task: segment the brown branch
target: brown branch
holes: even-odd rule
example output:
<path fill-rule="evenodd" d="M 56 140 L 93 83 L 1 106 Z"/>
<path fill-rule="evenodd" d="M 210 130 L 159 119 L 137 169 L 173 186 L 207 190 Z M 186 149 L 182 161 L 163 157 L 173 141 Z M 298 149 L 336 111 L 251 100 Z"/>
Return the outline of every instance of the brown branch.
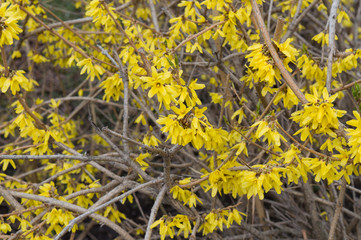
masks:
<path fill-rule="evenodd" d="M 275 64 L 280 71 L 283 77 L 287 84 L 301 102 L 302 104 L 306 104 L 308 102 L 305 97 L 303 93 L 301 92 L 299 88 L 290 74 L 286 69 L 283 64 L 283 62 L 278 55 L 277 51 L 276 50 L 273 45 L 272 41 L 267 30 L 261 13 L 258 7 L 257 2 L 256 0 L 251 0 L 252 7 L 255 18 L 257 20 L 257 24 L 264 39 L 269 51 L 271 55 L 274 60 Z"/>
<path fill-rule="evenodd" d="M 41 25 L 47 30 L 49 31 L 54 35 L 58 37 L 62 40 L 76 51 L 86 58 L 90 58 L 83 50 L 79 48 L 73 43 L 68 40 L 48 26 L 42 21 L 34 15 L 31 13 L 19 3 L 17 3 L 20 9 L 26 13 L 37 22 Z"/>
<path fill-rule="evenodd" d="M 48 128 L 48 126 L 46 125 L 36 116 L 35 115 L 28 106 L 25 101 L 19 94 L 18 92 L 16 95 L 16 96 L 26 112 L 27 113 L 32 117 L 38 126 L 39 127 L 40 127 L 45 130 L 49 129 Z"/>
<path fill-rule="evenodd" d="M 145 240 L 149 240 L 151 239 L 152 231 L 151 225 L 152 225 L 156 217 L 159 207 L 162 203 L 164 197 L 167 191 L 167 188 L 165 184 L 160 191 L 155 201 L 151 210 L 151 213 L 148 222 L 146 233 L 144 238 Z"/>
<path fill-rule="evenodd" d="M 347 183 L 345 178 L 342 178 L 342 184 L 341 182 L 340 192 L 337 201 L 336 205 L 336 209 L 332 220 L 330 228 L 328 240 L 333 240 L 335 239 L 335 235 L 337 223 L 341 214 L 344 199 L 346 190 L 346 185 Z"/>
<path fill-rule="evenodd" d="M 306 147 L 299 142 L 290 134 L 284 129 L 283 128 L 279 123 L 275 122 L 278 128 L 289 138 L 298 146 L 304 150 L 320 157 L 325 158 L 331 159 L 335 161 L 340 161 L 340 159 L 335 157 L 329 156 L 318 152 L 314 150 L 307 147 Z"/>
<path fill-rule="evenodd" d="M 152 178 L 142 170 L 138 163 L 137 163 L 133 161 L 119 149 L 119 147 L 114 144 L 103 132 L 99 129 L 91 119 L 89 119 L 92 126 L 100 137 L 104 139 L 123 159 L 124 163 L 130 166 L 141 176 L 146 180 L 151 180 Z"/>
<path fill-rule="evenodd" d="M 10 206 L 11 206 L 16 210 L 24 210 L 24 208 L 13 196 L 9 191 L 4 188 L 5 187 L 0 186 L 0 194 L 8 203 L 9 201 Z"/>
<path fill-rule="evenodd" d="M 78 24 L 92 22 L 94 18 L 90 17 L 86 17 L 84 18 L 74 19 L 66 21 L 54 23 L 47 25 L 48 28 L 45 27 L 41 27 L 36 29 L 35 30 L 28 33 L 24 38 L 28 38 L 33 35 L 40 33 L 46 30 L 49 28 L 55 28 L 63 26 L 63 22 L 69 25 L 73 25 Z M 117 11 L 120 11 L 128 7 L 132 4 L 132 1 L 130 1 L 116 8 Z"/>
<path fill-rule="evenodd" d="M 119 196 L 114 198 L 109 201 L 94 208 L 87 210 L 84 212 L 79 216 L 70 221 L 68 225 L 58 234 L 54 240 L 58 240 L 70 229 L 77 223 L 85 219 L 86 217 L 91 216 L 96 212 L 116 202 L 121 201 L 121 200 L 129 195 L 134 193 L 141 189 L 160 182 L 164 180 L 159 178 L 160 179 L 154 179 L 148 182 L 141 184 L 140 184 L 136 187 Z M 128 237 L 127 239 L 134 239 L 127 233 Z"/>
<path fill-rule="evenodd" d="M 329 30 L 328 29 L 329 36 L 329 49 L 328 47 L 329 52 L 327 66 L 327 70 L 326 87 L 329 93 L 331 91 L 332 71 L 333 59 L 336 48 L 335 43 L 335 38 L 336 22 L 336 18 L 337 10 L 340 0 L 333 0 L 328 20 Z"/>
<path fill-rule="evenodd" d="M 6 53 L 5 51 L 5 47 L 3 47 L 5 46 L 1 47 L 2 63 L 3 61 L 4 69 L 4 76 L 7 77 L 9 76 L 9 67 L 7 61 Z"/>
<path fill-rule="evenodd" d="M 341 87 L 336 89 L 333 89 L 329 92 L 331 92 L 331 94 L 337 93 L 337 92 L 345 90 L 349 88 L 358 83 L 361 83 L 361 79 L 359 79 L 351 83 L 345 85 Z"/>
<path fill-rule="evenodd" d="M 144 54 L 143 55 L 141 50 L 137 48 L 133 40 L 128 36 L 123 28 L 115 18 L 109 9 L 107 3 L 103 2 L 102 3 L 102 4 L 115 24 L 119 31 L 126 37 L 129 42 L 129 43 L 136 53 L 141 57 L 148 75 L 149 76 L 153 75 L 152 74 L 151 69 L 151 64 Z"/>
<path fill-rule="evenodd" d="M 29 199 L 39 201 L 45 203 L 62 208 L 75 212 L 82 213 L 89 211 L 86 209 L 71 203 L 47 197 L 30 194 L 19 192 L 13 191 L 9 191 L 12 196 L 22 198 Z M 122 236 L 124 239 L 133 240 L 133 239 L 129 234 L 128 232 L 123 229 L 117 224 L 106 218 L 100 215 L 94 213 L 90 213 L 89 216 L 102 223 L 106 225 L 110 228 L 112 229 Z"/>
<path fill-rule="evenodd" d="M 273 39 L 278 43 L 279 43 L 283 32 L 283 26 L 285 25 L 286 21 L 281 17 L 280 16 L 277 20 L 276 28 L 274 33 L 274 37 Z"/>
<path fill-rule="evenodd" d="M 206 176 L 191 182 L 187 184 L 179 185 L 177 185 L 181 188 L 188 188 L 196 185 L 206 180 L 208 180 L 210 174 L 206 175 Z M 229 153 L 229 154 L 225 160 L 219 165 L 215 171 L 218 170 L 226 164 L 235 154 L 237 150 L 236 149 L 232 149 Z"/>
<path fill-rule="evenodd" d="M 181 47 L 188 42 L 196 38 L 206 32 L 217 26 L 222 24 L 226 22 L 227 21 L 220 21 L 222 22 L 215 23 L 199 32 L 195 34 L 189 36 L 175 47 L 176 48 L 172 49 L 171 54 L 173 54 Z"/>
<path fill-rule="evenodd" d="M 304 9 L 300 16 L 293 20 L 292 21 L 282 41 L 284 41 L 288 38 L 292 36 L 293 32 L 297 29 L 296 28 L 301 21 L 307 14 L 319 1 L 320 0 L 315 0 L 305 9 Z"/>
<path fill-rule="evenodd" d="M 275 63 L 287 84 L 301 102 L 303 104 L 309 103 L 308 102 L 304 95 L 299 88 L 293 78 L 290 74 L 285 68 L 283 64 L 283 62 L 278 55 L 278 54 L 273 45 L 268 32 L 257 4 L 257 0 L 251 0 L 252 8 L 259 27 L 262 35 L 264 39 L 270 53 Z M 349 139 L 349 137 L 346 133 L 344 129 L 344 125 L 340 122 L 339 123 L 339 128 L 335 132 L 347 140 Z"/>

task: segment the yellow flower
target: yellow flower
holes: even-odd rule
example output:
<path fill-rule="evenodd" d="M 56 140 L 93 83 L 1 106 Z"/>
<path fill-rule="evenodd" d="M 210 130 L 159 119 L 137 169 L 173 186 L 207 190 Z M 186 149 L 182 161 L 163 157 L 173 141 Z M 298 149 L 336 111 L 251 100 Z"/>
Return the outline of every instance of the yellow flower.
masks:
<path fill-rule="evenodd" d="M 1 223 L 0 226 L 0 232 L 2 232 L 6 234 L 7 232 L 11 232 L 11 228 L 9 224 L 7 223 Z"/>
<path fill-rule="evenodd" d="M 14 39 L 18 40 L 19 38 L 17 34 L 21 33 L 22 29 L 17 25 L 17 23 L 20 17 L 18 14 L 15 14 L 15 8 L 9 3 L 11 2 L 9 2 L 1 4 L 0 9 L 0 40 L 0 46 L 1 48 L 4 44 L 7 45 L 12 45 L 13 43 L 13 39 Z"/>
<path fill-rule="evenodd" d="M 171 108 L 174 112 L 175 113 L 178 115 L 178 119 L 183 119 L 186 115 L 192 108 L 192 107 L 185 108 L 187 107 L 182 103 L 180 103 L 180 107 L 178 108 L 174 106 L 171 107 Z"/>
<path fill-rule="evenodd" d="M 87 5 L 86 10 L 86 16 L 91 16 L 96 26 L 103 25 L 105 28 L 105 32 L 114 32 L 115 28 L 115 24 L 108 12 L 102 4 L 100 0 L 93 0 Z M 111 6 L 113 5 L 112 4 L 108 4 L 108 9 L 112 16 L 116 19 L 118 18 L 117 14 L 114 12 L 115 8 Z"/>
<path fill-rule="evenodd" d="M 148 95 L 151 99 L 154 95 L 157 95 L 158 100 L 160 104 L 159 109 L 161 108 L 161 107 L 163 103 L 167 110 L 168 109 L 170 108 L 170 104 L 172 101 L 175 102 L 177 101 L 175 99 L 179 94 L 174 86 L 170 85 L 169 84 L 171 80 L 171 74 L 170 72 L 166 72 L 158 73 L 156 68 L 153 65 L 152 70 L 152 77 L 142 77 L 142 78 L 146 83 L 144 86 L 146 89 L 150 87 L 151 88 L 149 91 Z"/>
<path fill-rule="evenodd" d="M 2 92 L 4 93 L 10 88 L 12 92 L 13 95 L 20 91 L 20 87 L 27 91 L 31 91 L 33 88 L 34 84 L 38 85 L 34 80 L 28 79 L 22 74 L 26 73 L 22 70 L 19 70 L 15 71 L 10 71 L 9 75 L 6 77 L 3 73 L 0 79 L 0 87 Z"/>
<path fill-rule="evenodd" d="M 159 95 L 158 94 L 162 96 L 165 96 L 167 92 L 166 91 L 163 81 L 160 79 L 155 79 L 157 80 L 153 81 L 152 86 L 148 94 L 148 95 L 151 99 L 155 94 Z"/>
<path fill-rule="evenodd" d="M 275 122 L 272 121 L 268 123 L 269 122 L 263 121 L 259 121 L 252 125 L 252 127 L 258 126 L 257 130 L 255 134 L 255 138 L 258 139 L 259 139 L 263 136 L 264 137 L 263 140 L 264 141 L 268 140 L 268 144 L 270 145 L 273 144 L 276 146 L 280 146 L 281 144 L 281 139 L 286 142 L 288 141 L 279 133 L 275 127 Z"/>
<path fill-rule="evenodd" d="M 205 116 L 203 113 L 207 110 L 207 107 L 204 107 L 200 109 L 198 107 L 194 107 L 193 112 L 196 118 L 200 118 L 199 119 Z"/>
<path fill-rule="evenodd" d="M 123 91 L 124 87 L 122 78 L 120 78 L 119 74 L 114 74 L 114 75 L 109 77 L 100 84 L 100 86 L 104 88 L 104 93 L 103 99 L 107 99 L 106 100 L 108 103 L 111 97 L 112 97 L 114 101 L 118 101 L 120 96 L 123 97 Z"/>
<path fill-rule="evenodd" d="M 48 61 L 50 60 L 45 57 L 37 53 L 34 54 L 33 51 L 31 51 L 28 53 L 28 57 L 36 63 L 50 62 Z"/>
<path fill-rule="evenodd" d="M 324 32 L 322 32 L 318 34 L 313 37 L 312 40 L 316 41 L 317 43 L 321 43 L 322 47 L 325 43 L 328 47 L 329 41 L 329 36 L 328 32 L 326 35 Z M 338 40 L 338 38 L 336 34 L 335 36 L 335 40 Z"/>
<path fill-rule="evenodd" d="M 323 89 L 321 99 L 315 87 L 312 87 L 313 94 L 306 94 L 305 97 L 310 102 L 304 105 L 304 109 L 293 113 L 291 119 L 300 124 L 301 129 L 294 134 L 302 133 L 305 134 L 301 139 L 305 139 L 308 137 L 306 135 L 311 136 L 309 130 L 314 130 L 316 134 L 327 134 L 330 136 L 335 138 L 337 136 L 333 129 L 339 129 L 339 123 L 338 118 L 343 116 L 346 112 L 346 111 L 334 109 L 332 102 L 336 99 L 337 95 L 329 96 L 328 92 L 326 88 Z"/>
<path fill-rule="evenodd" d="M 77 65 L 78 67 L 82 67 L 80 74 L 82 75 L 83 74 L 86 72 L 88 75 L 88 79 L 89 77 L 92 82 L 94 80 L 95 76 L 100 79 L 100 75 L 104 73 L 104 69 L 99 65 L 96 65 L 94 66 L 91 59 L 89 58 L 86 59 L 84 59 L 78 62 Z"/>
<path fill-rule="evenodd" d="M 9 163 L 10 163 L 13 168 L 16 169 L 16 166 L 13 160 L 11 159 L 3 159 L 2 161 L 1 159 L 0 166 L 1 164 L 3 165 L 2 170 L 5 172 L 7 170 Z"/>
<path fill-rule="evenodd" d="M 197 79 L 195 80 L 193 80 L 189 85 L 189 89 L 192 95 L 192 98 L 191 98 L 193 105 L 197 105 L 196 104 L 200 105 L 202 104 L 195 91 L 195 90 L 199 90 L 205 88 L 205 86 L 206 85 L 197 83 Z"/>

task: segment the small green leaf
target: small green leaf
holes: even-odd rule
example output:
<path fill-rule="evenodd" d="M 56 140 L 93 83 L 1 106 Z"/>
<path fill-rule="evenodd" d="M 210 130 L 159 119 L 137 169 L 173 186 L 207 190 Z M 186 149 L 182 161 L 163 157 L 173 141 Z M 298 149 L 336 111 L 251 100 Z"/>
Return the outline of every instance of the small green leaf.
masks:
<path fill-rule="evenodd" d="M 175 55 L 175 63 L 177 68 L 179 68 L 179 59 L 177 55 Z"/>
<path fill-rule="evenodd" d="M 167 57 L 166 58 L 167 60 L 172 67 L 174 70 L 175 68 L 175 67 L 172 61 Z"/>
<path fill-rule="evenodd" d="M 261 102 L 260 100 L 259 100 L 256 106 L 256 114 L 259 115 L 260 114 Z"/>

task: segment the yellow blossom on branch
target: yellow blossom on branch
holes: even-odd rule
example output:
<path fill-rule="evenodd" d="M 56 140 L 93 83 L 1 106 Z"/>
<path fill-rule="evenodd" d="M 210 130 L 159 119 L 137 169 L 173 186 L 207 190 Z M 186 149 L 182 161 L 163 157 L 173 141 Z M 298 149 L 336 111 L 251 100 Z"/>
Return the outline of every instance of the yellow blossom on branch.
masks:
<path fill-rule="evenodd" d="M 159 104 L 160 103 L 159 107 L 160 109 L 163 103 L 167 110 L 168 109 L 170 108 L 170 103 L 172 102 L 176 102 L 175 98 L 179 95 L 178 94 L 175 87 L 171 85 L 170 86 L 171 76 L 170 72 L 166 72 L 158 73 L 155 67 L 152 67 L 152 77 L 142 77 L 142 79 L 146 82 L 144 86 L 146 89 L 150 88 L 148 95 L 151 99 L 155 94 L 157 96 L 158 100 Z"/>
<path fill-rule="evenodd" d="M 19 40 L 18 34 L 22 32 L 22 30 L 17 24 L 21 17 L 19 14 L 16 14 L 16 10 L 14 6 L 10 3 L 11 2 L 1 3 L 0 8 L 0 48 L 4 45 L 12 45 L 13 43 L 13 39 Z"/>
<path fill-rule="evenodd" d="M 35 81 L 31 79 L 26 78 L 24 75 L 25 71 L 22 70 L 12 71 L 11 70 L 7 77 L 6 75 L 5 77 L 4 70 L 0 73 L 2 73 L 0 77 L 0 87 L 2 92 L 4 93 L 10 88 L 11 91 L 14 96 L 18 92 L 19 92 L 21 88 L 25 90 L 26 91 L 30 91 L 33 89 L 34 85 L 38 85 L 39 84 Z"/>
<path fill-rule="evenodd" d="M 339 128 L 339 123 L 338 118 L 342 117 L 346 112 L 346 111 L 334 109 L 333 107 L 333 103 L 337 96 L 335 95 L 329 96 L 328 92 L 326 88 L 323 89 L 322 94 L 322 99 L 321 97 L 315 88 L 312 88 L 313 94 L 306 94 L 306 99 L 310 102 L 304 105 L 304 109 L 293 113 L 291 118 L 300 125 L 301 129 L 294 134 L 302 133 L 306 128 L 309 133 L 305 135 L 301 135 L 301 139 L 303 142 L 306 138 L 311 136 L 309 131 L 315 131 L 316 134 L 327 134 L 334 138 L 337 136 L 335 132 L 333 132 Z"/>
<path fill-rule="evenodd" d="M 93 81 L 96 76 L 99 79 L 102 74 L 104 73 L 104 69 L 99 65 L 94 65 L 91 59 L 89 58 L 86 59 L 84 59 L 78 62 L 77 65 L 81 70 L 80 74 L 82 75 L 83 74 L 86 72 L 90 80 Z"/>

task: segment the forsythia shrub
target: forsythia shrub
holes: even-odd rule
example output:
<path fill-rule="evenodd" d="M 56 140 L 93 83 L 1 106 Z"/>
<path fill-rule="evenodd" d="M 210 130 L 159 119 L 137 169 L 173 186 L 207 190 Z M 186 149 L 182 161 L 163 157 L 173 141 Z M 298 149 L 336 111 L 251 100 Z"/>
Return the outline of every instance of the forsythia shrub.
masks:
<path fill-rule="evenodd" d="M 87 234 L 94 234 L 99 239 L 164 239 L 168 238 L 215 239 L 246 239 L 252 236 L 259 239 L 336 238 L 352 239 L 359 235 L 361 218 L 358 204 L 360 200 L 361 128 L 361 89 L 359 85 L 361 49 L 360 5 L 358 1 L 304 0 L 295 1 L 227 0 L 131 1 L 78 0 L 72 1 L 5 0 L 0 3 L 0 112 L 0 205 L 0 239 L 84 239 Z M 99 236 L 92 228 L 100 230 L 103 225 L 113 230 Z M 61 1 L 62 8 L 54 6 Z"/>

